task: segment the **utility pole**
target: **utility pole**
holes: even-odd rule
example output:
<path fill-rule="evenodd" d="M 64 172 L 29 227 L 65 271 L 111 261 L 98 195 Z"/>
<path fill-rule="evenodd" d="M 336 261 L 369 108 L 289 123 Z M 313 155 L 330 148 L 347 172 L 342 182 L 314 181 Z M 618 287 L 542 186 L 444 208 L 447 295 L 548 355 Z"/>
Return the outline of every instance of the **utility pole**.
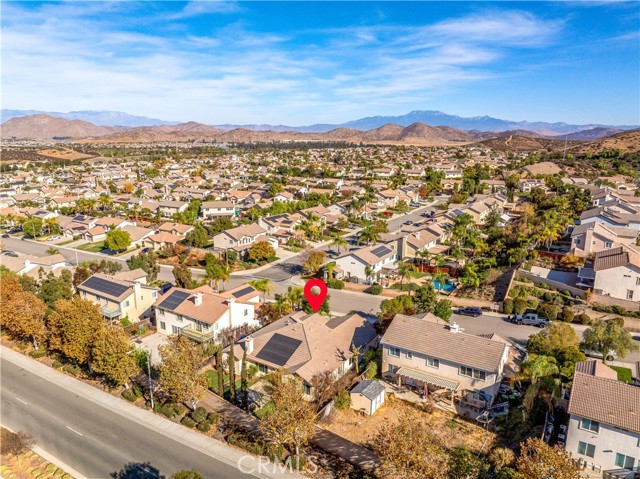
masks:
<path fill-rule="evenodd" d="M 152 388 L 151 367 L 152 350 L 149 347 L 148 352 L 147 364 L 148 368 L 148 383 L 150 398 L 150 402 L 152 410 L 154 410 L 154 404 Z"/>

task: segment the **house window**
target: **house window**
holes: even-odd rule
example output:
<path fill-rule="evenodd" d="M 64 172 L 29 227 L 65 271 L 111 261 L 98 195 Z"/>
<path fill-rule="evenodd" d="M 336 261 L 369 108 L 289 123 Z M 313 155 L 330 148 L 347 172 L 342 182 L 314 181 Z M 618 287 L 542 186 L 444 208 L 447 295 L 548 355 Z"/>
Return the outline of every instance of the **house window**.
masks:
<path fill-rule="evenodd" d="M 580 426 L 581 429 L 587 430 L 596 433 L 600 432 L 599 431 L 599 422 L 585 418 L 582 418 Z"/>
<path fill-rule="evenodd" d="M 129 307 L 130 303 L 129 300 L 126 300 L 124 303 L 124 307 Z"/>
<path fill-rule="evenodd" d="M 635 460 L 633 457 L 624 455 L 625 454 L 617 453 L 615 459 L 615 465 L 618 467 L 626 469 L 633 470 L 634 464 L 635 464 Z"/>
<path fill-rule="evenodd" d="M 248 309 L 245 309 L 244 312 L 244 316 L 248 316 Z"/>
<path fill-rule="evenodd" d="M 304 394 L 309 395 L 311 394 L 311 386 L 303 382 L 303 384 L 302 385 Z"/>
<path fill-rule="evenodd" d="M 183 322 L 183 316 L 181 315 L 176 315 L 176 318 L 178 322 Z"/>
<path fill-rule="evenodd" d="M 574 244 L 576 245 L 580 245 L 581 241 L 580 238 L 575 238 L 574 240 Z"/>
<path fill-rule="evenodd" d="M 395 365 L 389 364 L 388 367 L 388 372 L 394 374 L 399 368 L 399 367 Z"/>
<path fill-rule="evenodd" d="M 483 371 L 464 366 L 460 366 L 459 373 L 460 375 L 465 376 L 484 381 L 486 378 L 486 373 Z"/>
<path fill-rule="evenodd" d="M 158 315 L 164 315 L 164 310 L 160 308 L 157 309 Z"/>
<path fill-rule="evenodd" d="M 612 242 L 606 241 L 604 245 L 606 249 L 607 248 L 611 248 L 612 246 Z"/>
<path fill-rule="evenodd" d="M 640 285 L 640 276 L 638 277 L 637 277 L 636 281 L 636 285 Z"/>
<path fill-rule="evenodd" d="M 593 458 L 595 454 L 595 445 L 586 443 L 581 441 L 579 441 L 578 446 L 578 454 L 584 455 Z"/>
<path fill-rule="evenodd" d="M 413 357 L 413 355 L 411 351 L 407 351 L 406 354 L 407 359 L 412 359 Z"/>
<path fill-rule="evenodd" d="M 180 328 L 174 325 L 172 327 L 172 333 L 174 334 L 178 334 L 180 330 Z"/>
<path fill-rule="evenodd" d="M 439 360 L 435 358 L 427 357 L 426 360 L 426 365 L 430 367 L 437 368 L 439 368 Z"/>
<path fill-rule="evenodd" d="M 158 292 L 154 291 L 152 293 L 152 298 L 156 298 L 157 297 L 157 293 Z"/>
<path fill-rule="evenodd" d="M 262 373 L 266 374 L 268 371 L 268 367 L 262 364 L 258 364 L 258 369 L 260 373 Z"/>
<path fill-rule="evenodd" d="M 160 327 L 162 330 L 166 330 L 166 326 L 165 322 L 160 321 L 162 322 L 160 322 Z"/>
<path fill-rule="evenodd" d="M 634 291 L 632 290 L 627 290 L 627 298 L 625 299 L 632 300 L 634 295 Z"/>
<path fill-rule="evenodd" d="M 389 356 L 400 357 L 400 350 L 399 348 L 389 347 L 388 352 Z"/>

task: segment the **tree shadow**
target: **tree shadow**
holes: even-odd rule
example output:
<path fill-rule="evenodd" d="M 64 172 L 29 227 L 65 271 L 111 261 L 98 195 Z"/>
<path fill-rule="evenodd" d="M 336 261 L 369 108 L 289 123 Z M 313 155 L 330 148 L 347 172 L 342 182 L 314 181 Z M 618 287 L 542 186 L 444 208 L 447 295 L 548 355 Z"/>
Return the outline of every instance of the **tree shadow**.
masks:
<path fill-rule="evenodd" d="M 166 479 L 165 476 L 161 475 L 159 470 L 153 466 L 148 462 L 132 462 L 124 465 L 120 471 L 116 471 L 110 474 L 110 477 L 117 479 Z"/>

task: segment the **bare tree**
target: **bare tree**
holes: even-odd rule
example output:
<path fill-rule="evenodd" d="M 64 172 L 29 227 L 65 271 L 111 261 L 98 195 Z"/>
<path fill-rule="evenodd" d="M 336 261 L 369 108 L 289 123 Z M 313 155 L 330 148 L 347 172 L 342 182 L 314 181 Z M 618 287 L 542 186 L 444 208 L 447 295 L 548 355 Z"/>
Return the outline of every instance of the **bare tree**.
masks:
<path fill-rule="evenodd" d="M 28 433 L 24 431 L 17 431 L 16 433 L 12 433 L 3 439 L 3 449 L 7 451 L 14 456 L 20 466 L 20 456 L 28 450 L 35 446 L 36 440 Z"/>

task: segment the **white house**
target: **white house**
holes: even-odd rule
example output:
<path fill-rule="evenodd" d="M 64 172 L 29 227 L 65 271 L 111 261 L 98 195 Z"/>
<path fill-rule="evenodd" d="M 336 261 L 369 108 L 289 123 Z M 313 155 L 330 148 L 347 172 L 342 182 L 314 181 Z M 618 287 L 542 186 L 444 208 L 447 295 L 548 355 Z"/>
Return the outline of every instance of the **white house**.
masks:
<path fill-rule="evenodd" d="M 203 218 L 208 219 L 214 219 L 222 216 L 231 217 L 235 216 L 235 205 L 230 201 L 210 201 L 201 203 L 201 214 Z"/>
<path fill-rule="evenodd" d="M 578 275 L 581 286 L 592 287 L 594 292 L 620 299 L 638 302 L 640 298 L 640 248 L 629 245 L 624 245 L 619 247 L 598 252 L 595 255 L 592 268 L 585 267 L 580 269 Z"/>
<path fill-rule="evenodd" d="M 378 276 L 384 276 L 383 268 L 391 268 L 396 267 L 394 263 L 398 258 L 397 252 L 388 245 L 373 245 L 346 254 L 334 260 L 336 264 L 342 272 L 337 275 L 347 279 L 354 278 L 363 282 Z M 368 278 L 366 272 L 368 266 L 371 273 Z"/>
<path fill-rule="evenodd" d="M 628 384 L 617 380 L 617 373 L 612 369 L 596 361 L 587 361 L 576 364 L 568 411 L 570 418 L 567 434 L 566 449 L 584 466 L 591 470 L 616 471 L 623 473 L 614 477 L 633 479 L 633 470 L 638 471 L 640 464 L 640 387 Z"/>
<path fill-rule="evenodd" d="M 214 341 L 222 330 L 247 325 L 251 327 L 258 327 L 259 323 L 254 312 L 258 306 L 260 293 L 250 286 L 242 285 L 225 293 L 216 293 L 210 286 L 205 286 L 192 290 L 177 288 L 172 288 L 154 303 L 158 332 L 165 334 L 179 334 L 184 335 L 198 342 L 205 342 Z"/>

